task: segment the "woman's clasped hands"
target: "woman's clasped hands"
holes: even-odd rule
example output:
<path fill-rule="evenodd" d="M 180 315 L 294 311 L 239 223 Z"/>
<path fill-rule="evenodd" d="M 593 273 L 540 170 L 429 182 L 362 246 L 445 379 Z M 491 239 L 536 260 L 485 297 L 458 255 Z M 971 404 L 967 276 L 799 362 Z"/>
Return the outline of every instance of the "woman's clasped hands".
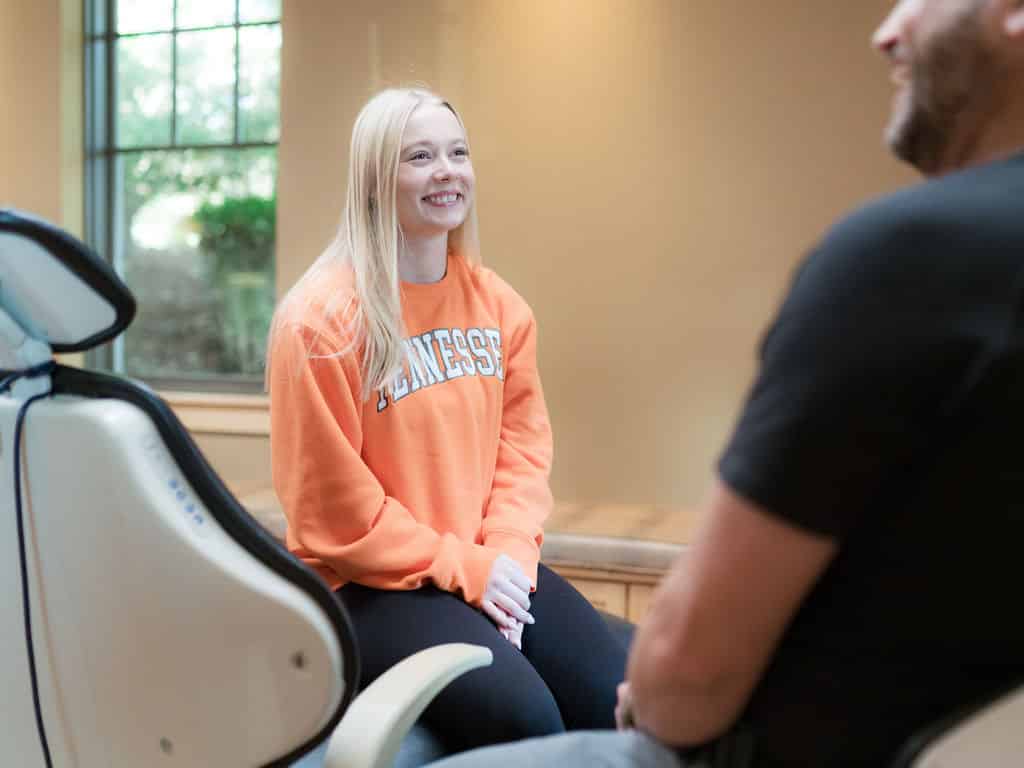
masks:
<path fill-rule="evenodd" d="M 531 585 L 529 580 L 518 563 L 507 555 L 501 554 L 494 560 L 484 592 L 481 607 L 483 611 L 497 626 L 500 633 L 518 649 L 522 650 L 522 635 L 525 625 L 535 623 L 535 619 L 529 612 L 530 602 L 529 597 Z"/>

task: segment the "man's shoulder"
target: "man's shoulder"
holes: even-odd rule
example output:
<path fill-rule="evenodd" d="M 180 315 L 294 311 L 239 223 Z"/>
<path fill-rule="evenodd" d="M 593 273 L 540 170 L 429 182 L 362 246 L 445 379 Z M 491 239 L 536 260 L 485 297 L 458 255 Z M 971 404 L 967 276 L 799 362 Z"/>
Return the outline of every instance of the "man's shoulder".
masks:
<path fill-rule="evenodd" d="M 929 257 L 923 248 L 946 244 L 948 235 L 962 227 L 963 216 L 955 201 L 960 185 L 952 186 L 939 182 L 919 185 L 892 193 L 867 203 L 844 217 L 829 231 L 819 247 L 818 251 L 839 257 L 876 259 L 887 264 L 891 256 L 897 254 L 912 259 Z"/>
<path fill-rule="evenodd" d="M 906 258 L 933 259 L 937 256 L 970 249 L 980 241 L 985 242 L 991 233 L 992 224 L 1007 220 L 1013 223 L 1024 220 L 1020 215 L 1020 202 L 1024 197 L 1024 157 L 967 169 L 899 190 L 874 200 L 858 208 L 838 222 L 823 241 L 823 250 L 832 250 L 851 255 L 880 256 L 893 251 L 903 251 Z M 990 224 L 987 229 L 978 223 Z"/>
<path fill-rule="evenodd" d="M 1006 246 L 1024 244 L 1024 221 L 1018 201 L 1024 198 L 1024 163 L 1014 169 L 1000 164 L 970 170 L 900 190 L 865 204 L 840 220 L 811 251 L 801 268 L 795 285 L 812 292 L 825 291 L 915 302 L 921 299 L 936 299 L 966 287 L 963 281 L 984 283 L 1012 281 L 1020 269 L 1018 257 Z M 1015 194 L 1013 180 L 1020 184 L 1020 194 Z"/>

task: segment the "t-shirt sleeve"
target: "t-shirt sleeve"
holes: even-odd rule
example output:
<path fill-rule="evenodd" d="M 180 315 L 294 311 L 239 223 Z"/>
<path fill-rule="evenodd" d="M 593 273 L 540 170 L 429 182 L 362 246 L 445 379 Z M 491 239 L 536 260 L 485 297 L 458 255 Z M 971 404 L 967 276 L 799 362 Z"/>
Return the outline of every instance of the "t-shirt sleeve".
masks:
<path fill-rule="evenodd" d="M 872 502 L 897 488 L 900 477 L 911 471 L 931 439 L 941 439 L 942 417 L 983 355 L 994 326 L 1004 321 L 977 286 L 964 282 L 953 260 L 943 258 L 950 246 L 939 225 L 866 211 L 839 225 L 803 263 L 779 312 L 760 347 L 760 369 L 732 437 L 718 464 L 721 479 L 736 492 L 804 529 L 841 538 L 875 507 Z"/>

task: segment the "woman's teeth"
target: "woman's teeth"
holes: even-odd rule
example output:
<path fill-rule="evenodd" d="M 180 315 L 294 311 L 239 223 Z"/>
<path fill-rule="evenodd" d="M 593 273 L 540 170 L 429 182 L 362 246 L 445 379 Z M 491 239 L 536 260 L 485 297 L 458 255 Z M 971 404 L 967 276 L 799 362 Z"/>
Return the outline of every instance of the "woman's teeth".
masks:
<path fill-rule="evenodd" d="M 430 195 L 424 198 L 427 202 L 437 205 L 447 205 L 455 203 L 459 197 L 458 193 L 441 193 L 443 194 Z"/>

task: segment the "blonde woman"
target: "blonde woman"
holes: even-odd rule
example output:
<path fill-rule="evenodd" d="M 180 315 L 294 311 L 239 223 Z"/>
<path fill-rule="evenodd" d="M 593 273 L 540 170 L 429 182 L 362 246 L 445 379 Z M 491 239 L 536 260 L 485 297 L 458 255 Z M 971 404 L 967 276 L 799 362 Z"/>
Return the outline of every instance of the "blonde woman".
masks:
<path fill-rule="evenodd" d="M 339 236 L 282 301 L 271 332 L 269 367 L 274 485 L 288 516 L 287 546 L 337 589 L 356 626 L 365 683 L 417 649 L 458 640 L 485 645 L 494 652 L 494 665 L 462 677 L 442 693 L 424 715 L 425 723 L 453 750 L 574 729 L 614 726 L 615 686 L 623 677 L 625 653 L 595 610 L 563 580 L 539 563 L 544 521 L 553 505 L 548 481 L 553 439 L 536 364 L 536 324 L 527 303 L 492 271 L 480 266 L 474 207 L 475 177 L 464 126 L 452 106 L 427 91 L 395 88 L 376 95 L 361 111 L 353 129 L 346 203 Z"/>

